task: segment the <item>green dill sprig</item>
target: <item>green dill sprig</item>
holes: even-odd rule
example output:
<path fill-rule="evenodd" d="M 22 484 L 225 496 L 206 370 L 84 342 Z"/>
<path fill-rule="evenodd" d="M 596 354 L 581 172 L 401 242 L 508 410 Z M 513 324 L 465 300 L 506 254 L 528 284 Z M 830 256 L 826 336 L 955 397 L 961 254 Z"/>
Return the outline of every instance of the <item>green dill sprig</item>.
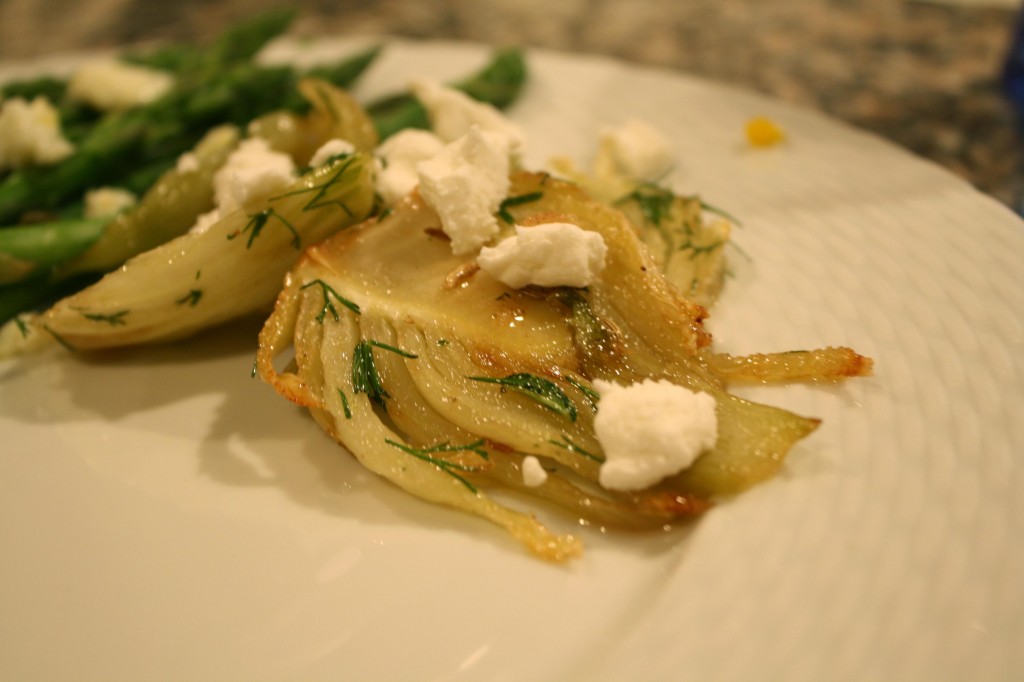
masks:
<path fill-rule="evenodd" d="M 577 417 L 577 409 L 573 403 L 560 387 L 548 379 L 527 373 L 516 373 L 500 378 L 481 376 L 470 376 L 466 378 L 474 381 L 497 384 L 503 387 L 514 390 L 537 402 L 543 406 L 574 421 Z"/>
<path fill-rule="evenodd" d="M 432 455 L 447 452 L 458 452 L 462 451 L 473 452 L 485 459 L 489 459 L 486 451 L 482 449 L 483 441 L 482 439 L 469 444 L 460 446 L 444 443 L 426 448 L 418 449 L 389 439 L 385 439 L 386 443 L 412 456 L 434 465 L 447 474 L 455 478 L 469 490 L 475 494 L 478 489 L 457 472 L 471 473 L 479 470 L 479 468 L 448 461 Z"/>
<path fill-rule="evenodd" d="M 591 453 L 575 443 L 566 435 L 562 433 L 561 440 L 549 440 L 548 442 L 551 444 L 575 454 L 578 454 L 586 458 L 599 463 L 603 463 L 606 459 L 602 456 Z"/>
<path fill-rule="evenodd" d="M 524 204 L 534 202 L 540 200 L 544 192 L 538 191 L 530 193 L 506 198 L 500 203 L 497 214 L 500 219 L 509 224 L 514 224 L 514 217 L 509 211 L 510 208 Z"/>
<path fill-rule="evenodd" d="M 322 324 L 328 312 L 330 313 L 335 321 L 340 320 L 338 312 L 331 300 L 331 296 L 344 306 L 356 314 L 362 314 L 359 306 L 355 303 L 342 296 L 328 284 L 321 279 L 315 279 L 303 285 L 299 290 L 303 290 L 312 286 L 317 285 L 321 288 L 324 303 L 319 313 L 315 319 Z"/>
<path fill-rule="evenodd" d="M 743 223 L 733 215 L 726 211 L 716 206 L 710 204 L 700 199 L 700 205 L 703 211 L 715 214 L 725 219 L 739 227 L 742 227 Z M 695 195 L 692 199 L 697 199 Z"/>
<path fill-rule="evenodd" d="M 41 327 L 52 336 L 58 343 L 60 345 L 70 352 L 77 352 L 78 349 L 61 335 L 45 324 Z"/>
<path fill-rule="evenodd" d="M 346 395 L 342 389 L 338 388 L 337 391 L 340 400 L 342 404 L 343 412 L 346 419 L 352 419 L 352 414 L 348 400 Z"/>
<path fill-rule="evenodd" d="M 374 362 L 373 347 L 384 349 L 410 359 L 414 359 L 418 356 L 395 347 L 377 341 L 367 340 L 362 340 L 357 343 L 353 353 L 352 380 L 353 389 L 355 393 L 365 393 L 372 402 L 386 411 L 386 401 L 390 396 L 383 386 Z"/>
<path fill-rule="evenodd" d="M 708 244 L 702 245 L 693 244 L 692 238 L 680 244 L 677 248 L 678 251 L 685 251 L 689 250 L 695 256 L 709 254 L 725 246 L 726 241 L 722 240 L 717 240 Z"/>
<path fill-rule="evenodd" d="M 312 198 L 302 207 L 301 211 L 307 211 L 325 207 L 331 205 L 336 205 L 343 209 L 348 216 L 354 215 L 345 202 L 338 199 L 334 199 L 327 201 L 321 201 L 331 188 L 342 181 L 345 173 L 357 159 L 357 155 L 339 156 L 339 158 L 344 162 L 321 184 L 316 184 L 279 195 L 271 198 L 271 201 L 304 194 L 313 193 Z"/>
<path fill-rule="evenodd" d="M 198 304 L 203 294 L 202 290 L 198 289 L 193 289 L 183 297 L 175 301 L 176 304 L 181 305 L 187 304 L 194 308 Z"/>
<path fill-rule="evenodd" d="M 374 347 L 384 349 L 409 359 L 415 359 L 419 357 L 417 355 L 396 347 L 374 340 L 370 340 L 365 342 Z"/>
<path fill-rule="evenodd" d="M 359 341 L 356 346 L 353 353 L 352 378 L 353 389 L 356 394 L 365 393 L 371 402 L 386 410 L 386 401 L 390 396 L 384 388 L 375 366 L 371 345 L 366 341 Z"/>
<path fill-rule="evenodd" d="M 587 386 L 574 377 L 570 376 L 564 376 L 565 381 L 582 393 L 593 410 L 597 411 L 600 398 L 599 394 L 590 387 Z"/>
<path fill-rule="evenodd" d="M 306 166 L 297 170 L 297 174 L 300 176 L 304 176 L 320 168 L 331 165 L 339 161 L 352 156 L 353 154 L 349 152 L 341 152 L 337 154 L 331 155 L 319 166 Z"/>
<path fill-rule="evenodd" d="M 249 216 L 250 219 L 246 226 L 241 230 L 228 235 L 227 239 L 232 240 L 249 231 L 249 237 L 245 248 L 251 248 L 255 240 L 271 218 L 275 218 L 291 232 L 293 236 L 291 246 L 297 250 L 301 247 L 301 238 L 296 228 L 286 219 L 282 216 L 272 207 L 260 212 Z"/>
<path fill-rule="evenodd" d="M 130 311 L 126 309 L 109 314 L 79 312 L 83 317 L 91 321 L 107 323 L 111 326 L 123 326 L 127 324 L 125 318 Z"/>
<path fill-rule="evenodd" d="M 631 192 L 615 201 L 614 205 L 620 205 L 629 201 L 634 201 L 638 206 L 645 220 L 652 225 L 660 227 L 662 222 L 669 214 L 676 196 L 671 190 L 652 183 L 642 183 Z"/>

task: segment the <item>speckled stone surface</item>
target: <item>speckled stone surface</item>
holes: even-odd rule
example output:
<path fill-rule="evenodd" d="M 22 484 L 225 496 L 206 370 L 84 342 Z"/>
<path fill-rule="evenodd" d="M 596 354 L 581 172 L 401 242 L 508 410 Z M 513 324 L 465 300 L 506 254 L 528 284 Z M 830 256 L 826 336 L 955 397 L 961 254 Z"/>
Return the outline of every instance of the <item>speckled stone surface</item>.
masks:
<path fill-rule="evenodd" d="M 1011 38 L 1015 12 L 1007 8 L 955 6 L 905 0 L 491 0 L 416 0 L 307 0 L 297 4 L 302 12 L 294 31 L 309 34 L 379 34 L 534 46 L 613 56 L 635 63 L 662 66 L 758 90 L 797 104 L 815 108 L 883 136 L 946 167 L 1002 201 L 1016 205 L 1020 202 L 1022 154 L 1014 113 L 1000 89 L 999 76 Z M 0 59 L 29 59 L 53 52 L 115 46 L 147 40 L 200 41 L 249 13 L 278 4 L 269 0 L 0 0 Z"/>

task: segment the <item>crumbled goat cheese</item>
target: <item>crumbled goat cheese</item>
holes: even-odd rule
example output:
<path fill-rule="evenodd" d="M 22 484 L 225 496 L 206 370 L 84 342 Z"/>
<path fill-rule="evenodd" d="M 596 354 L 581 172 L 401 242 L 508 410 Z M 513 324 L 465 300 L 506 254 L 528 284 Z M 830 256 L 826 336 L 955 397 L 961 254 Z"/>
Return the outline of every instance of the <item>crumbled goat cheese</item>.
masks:
<path fill-rule="evenodd" d="M 444 148 L 444 142 L 432 132 L 415 129 L 406 129 L 391 136 L 378 146 L 376 154 L 381 163 L 376 176 L 375 189 L 386 205 L 392 205 L 409 194 L 419 183 L 416 164 L 434 157 Z"/>
<path fill-rule="evenodd" d="M 636 490 L 648 487 L 689 467 L 700 454 L 714 446 L 717 439 L 717 421 L 714 398 L 710 394 L 692 391 L 664 380 L 655 381 L 649 379 L 627 386 L 600 380 L 594 380 L 594 387 L 600 396 L 599 409 L 594 419 L 594 429 L 606 458 L 599 471 L 599 482 L 605 488 L 615 490 Z"/>
<path fill-rule="evenodd" d="M 523 458 L 521 469 L 524 484 L 529 487 L 537 487 L 545 483 L 548 477 L 548 474 L 540 463 L 537 457 L 530 455 Z"/>
<path fill-rule="evenodd" d="M 84 217 L 93 218 L 115 215 L 125 209 L 133 206 L 138 202 L 135 194 L 125 189 L 113 187 L 100 187 L 86 192 L 84 199 Z"/>
<path fill-rule="evenodd" d="M 197 172 L 200 168 L 200 164 L 197 156 L 191 152 L 186 152 L 177 158 L 176 167 L 176 171 L 183 174 Z"/>
<path fill-rule="evenodd" d="M 607 146 L 613 160 L 621 172 L 636 180 L 647 181 L 655 180 L 672 168 L 674 157 L 670 139 L 646 121 L 631 119 L 619 126 L 606 128 L 601 133 L 602 144 Z"/>
<path fill-rule="evenodd" d="M 354 145 L 345 140 L 335 138 L 327 141 L 315 152 L 309 162 L 309 167 L 317 167 L 325 164 L 331 158 L 336 156 L 352 154 L 356 151 Z"/>
<path fill-rule="evenodd" d="M 507 119 L 497 108 L 492 105 L 475 100 L 463 92 L 430 80 L 418 79 L 409 84 L 413 93 L 426 109 L 434 131 L 444 142 L 451 142 L 466 134 L 474 126 L 505 138 L 511 154 L 520 151 L 525 139 L 521 128 Z"/>
<path fill-rule="evenodd" d="M 546 223 L 528 227 L 515 225 L 515 235 L 504 239 L 495 246 L 482 248 L 477 260 L 481 269 L 510 287 L 519 288 L 529 285 L 552 287 L 562 286 L 583 287 L 590 285 L 604 268 L 607 247 L 600 233 L 586 231 L 572 223 Z"/>
<path fill-rule="evenodd" d="M 166 93 L 173 86 L 174 78 L 168 73 L 115 60 L 103 60 L 84 65 L 75 72 L 69 80 L 67 93 L 70 98 L 87 103 L 101 110 L 114 110 L 125 109 L 149 103 Z"/>
<path fill-rule="evenodd" d="M 223 215 L 253 202 L 264 198 L 274 191 L 294 181 L 296 174 L 295 164 L 288 154 L 274 151 L 264 139 L 258 137 L 245 139 L 229 156 L 225 164 L 214 176 L 214 191 L 216 203 Z"/>
<path fill-rule="evenodd" d="M 473 126 L 467 134 L 446 146 L 433 158 L 416 164 L 420 196 L 438 213 L 442 229 L 450 239 L 452 252 L 458 256 L 478 250 L 499 232 L 499 225 L 494 215 L 509 191 L 509 161 L 506 140 Z"/>
<path fill-rule="evenodd" d="M 228 157 L 224 165 L 215 173 L 213 181 L 215 209 L 199 217 L 190 232 L 201 232 L 220 219 L 235 210 L 249 207 L 295 180 L 296 176 L 295 164 L 289 155 L 272 150 L 266 141 L 258 137 L 245 139 Z"/>
<path fill-rule="evenodd" d="M 210 211 L 201 214 L 197 216 L 196 221 L 190 229 L 189 233 L 200 233 L 204 232 L 221 219 L 221 213 L 216 207 Z"/>
<path fill-rule="evenodd" d="M 45 97 L 36 97 L 30 103 L 22 98 L 16 97 L 4 101 L 0 107 L 0 169 L 22 167 L 37 164 L 52 164 L 65 158 L 73 152 L 74 148 L 61 134 L 58 112 Z"/>

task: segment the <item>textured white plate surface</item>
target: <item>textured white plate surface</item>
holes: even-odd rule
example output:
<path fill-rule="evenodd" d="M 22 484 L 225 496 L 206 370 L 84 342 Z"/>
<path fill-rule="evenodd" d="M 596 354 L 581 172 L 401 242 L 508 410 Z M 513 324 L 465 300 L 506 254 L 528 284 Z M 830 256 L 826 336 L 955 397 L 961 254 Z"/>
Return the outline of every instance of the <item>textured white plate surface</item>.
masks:
<path fill-rule="evenodd" d="M 692 527 L 638 538 L 583 532 L 587 554 L 567 567 L 544 565 L 486 523 L 412 500 L 363 472 L 305 416 L 250 376 L 254 323 L 219 331 L 173 348 L 141 349 L 85 361 L 55 353 L 0 367 L 0 680 L 509 680 L 1017 680 L 1024 674 L 1024 425 L 1024 223 L 956 178 L 873 137 L 776 102 L 687 77 L 596 59 L 535 52 L 529 89 L 510 114 L 530 132 L 528 159 L 537 165 L 556 152 L 586 160 L 601 126 L 640 116 L 672 134 L 680 161 L 670 183 L 742 217 L 732 278 L 710 321 L 719 349 L 742 353 L 847 344 L 876 360 L 876 376 L 835 388 L 804 386 L 750 389 L 750 396 L 824 419 L 823 428 L 795 449 L 780 477 L 716 508 Z M 483 61 L 487 50 L 468 45 L 394 43 L 358 90 L 367 97 L 389 91 L 414 74 L 442 78 L 466 74 Z M 768 114 L 788 130 L 788 144 L 763 151 L 743 146 L 742 124 L 754 114 Z M 333 43 L 324 52 L 346 53 L 352 43 Z"/>

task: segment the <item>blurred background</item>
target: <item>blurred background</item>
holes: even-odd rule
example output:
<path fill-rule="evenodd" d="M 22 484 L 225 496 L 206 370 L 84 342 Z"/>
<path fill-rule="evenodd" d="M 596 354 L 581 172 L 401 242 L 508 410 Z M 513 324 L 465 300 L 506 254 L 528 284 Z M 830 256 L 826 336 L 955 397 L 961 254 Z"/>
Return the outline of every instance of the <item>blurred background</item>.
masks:
<path fill-rule="evenodd" d="M 635 63 L 668 68 L 748 88 L 824 112 L 878 134 L 951 170 L 1001 201 L 1020 209 L 1022 156 L 1017 115 L 1002 79 L 1020 6 L 1016 0 L 496 0 L 309 0 L 288 3 L 302 10 L 295 34 L 369 34 L 521 45 L 613 56 Z M 23 61 L 58 52 L 108 48 L 139 42 L 205 40 L 241 17 L 282 3 L 271 0 L 0 0 L 0 61 Z"/>

